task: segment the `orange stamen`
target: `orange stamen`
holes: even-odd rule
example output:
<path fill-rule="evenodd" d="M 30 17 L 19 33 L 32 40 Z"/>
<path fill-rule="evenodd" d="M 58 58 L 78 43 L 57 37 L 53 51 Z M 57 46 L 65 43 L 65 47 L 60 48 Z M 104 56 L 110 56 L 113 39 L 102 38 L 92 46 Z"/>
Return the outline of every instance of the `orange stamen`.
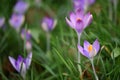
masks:
<path fill-rule="evenodd" d="M 77 21 L 81 21 L 81 19 L 79 18 L 77 18 Z"/>
<path fill-rule="evenodd" d="M 92 45 L 89 45 L 88 47 L 88 51 L 91 52 L 93 48 Z"/>

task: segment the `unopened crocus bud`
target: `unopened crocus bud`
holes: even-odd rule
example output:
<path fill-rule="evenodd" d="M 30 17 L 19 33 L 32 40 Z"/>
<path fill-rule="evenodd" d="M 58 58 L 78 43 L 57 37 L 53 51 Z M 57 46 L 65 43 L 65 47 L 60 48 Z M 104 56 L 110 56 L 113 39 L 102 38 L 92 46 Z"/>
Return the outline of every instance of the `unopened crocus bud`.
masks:
<path fill-rule="evenodd" d="M 31 41 L 26 41 L 26 45 L 24 46 L 26 46 L 26 50 L 29 52 L 30 52 L 32 48 L 32 44 Z"/>
<path fill-rule="evenodd" d="M 55 27 L 57 22 L 58 21 L 54 19 L 49 17 L 44 17 L 42 21 L 41 25 L 44 31 L 48 32 L 52 31 Z"/>
<path fill-rule="evenodd" d="M 31 34 L 30 30 L 22 29 L 21 34 L 22 39 L 26 40 L 26 41 L 31 39 Z"/>

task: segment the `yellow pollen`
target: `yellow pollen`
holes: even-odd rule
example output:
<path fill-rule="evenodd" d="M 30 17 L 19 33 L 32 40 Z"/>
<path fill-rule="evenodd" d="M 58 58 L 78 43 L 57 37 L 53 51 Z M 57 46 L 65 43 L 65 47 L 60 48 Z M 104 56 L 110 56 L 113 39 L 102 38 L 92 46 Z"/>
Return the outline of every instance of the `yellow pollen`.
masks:
<path fill-rule="evenodd" d="M 92 45 L 89 45 L 88 47 L 88 51 L 91 52 L 93 48 Z"/>

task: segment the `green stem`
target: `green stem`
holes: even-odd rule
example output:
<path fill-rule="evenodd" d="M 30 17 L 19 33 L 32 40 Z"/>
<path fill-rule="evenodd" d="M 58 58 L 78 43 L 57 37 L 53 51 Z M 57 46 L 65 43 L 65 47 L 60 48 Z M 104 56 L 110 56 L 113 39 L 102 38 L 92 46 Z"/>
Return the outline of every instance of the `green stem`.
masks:
<path fill-rule="evenodd" d="M 81 63 L 80 52 L 78 51 L 77 59 L 78 63 L 78 69 L 80 73 L 80 76 L 82 76 L 82 70 L 80 64 Z M 78 32 L 78 45 L 80 45 L 80 41 L 81 33 L 79 34 Z"/>
<path fill-rule="evenodd" d="M 50 50 L 50 33 L 48 31 L 46 37 L 47 39 L 46 51 L 47 49 L 46 53 L 47 52 Z"/>
<path fill-rule="evenodd" d="M 92 67 L 94 74 L 96 80 L 99 80 L 97 75 L 95 71 L 93 60 L 94 59 L 90 59 L 92 66 Z"/>

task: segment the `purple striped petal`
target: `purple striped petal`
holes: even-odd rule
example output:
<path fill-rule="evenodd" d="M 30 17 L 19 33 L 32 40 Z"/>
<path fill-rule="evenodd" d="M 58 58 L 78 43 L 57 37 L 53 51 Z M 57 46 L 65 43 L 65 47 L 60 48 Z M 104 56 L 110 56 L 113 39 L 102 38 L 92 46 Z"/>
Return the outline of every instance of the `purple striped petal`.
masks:
<path fill-rule="evenodd" d="M 100 45 L 97 39 L 96 39 L 93 44 L 93 47 L 95 50 L 97 54 L 100 48 Z"/>

